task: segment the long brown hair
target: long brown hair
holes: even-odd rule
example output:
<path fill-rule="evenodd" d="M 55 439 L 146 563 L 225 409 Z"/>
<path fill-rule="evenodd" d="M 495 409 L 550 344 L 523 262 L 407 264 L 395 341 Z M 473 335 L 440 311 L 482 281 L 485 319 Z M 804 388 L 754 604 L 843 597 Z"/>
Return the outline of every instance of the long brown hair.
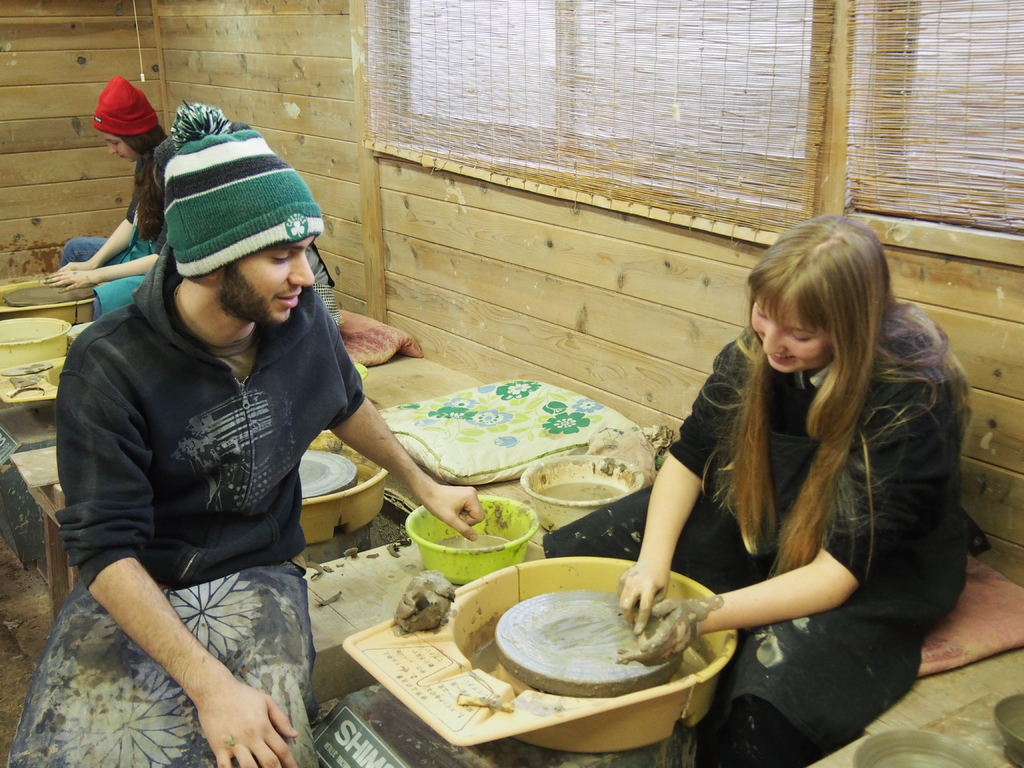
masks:
<path fill-rule="evenodd" d="M 163 215 L 164 201 L 162 185 L 158 183 L 153 151 L 167 137 L 164 130 L 159 124 L 151 130 L 135 136 L 120 136 L 121 140 L 143 158 L 143 163 L 135 176 L 137 209 L 135 218 L 139 239 L 144 240 L 155 240 L 161 231 L 164 219 Z"/>
<path fill-rule="evenodd" d="M 843 525 L 873 524 L 871 469 L 863 431 L 870 388 L 877 381 L 918 379 L 932 384 L 951 379 L 962 410 L 966 408 L 966 383 L 940 329 L 912 305 L 897 303 L 892 293 L 888 268 L 878 239 L 866 225 L 845 217 L 823 216 L 803 222 L 785 233 L 768 249 L 748 277 L 749 309 L 756 303 L 769 316 L 779 317 L 793 311 L 803 327 L 829 334 L 832 356 L 829 372 L 823 380 L 807 416 L 807 434 L 821 441 L 806 480 L 779 530 L 779 511 L 775 509 L 769 446 L 774 376 L 757 334 L 748 326 L 737 343 L 745 358 L 745 372 L 739 377 L 736 405 L 719 466 L 733 465 L 718 493 L 736 516 L 748 551 L 759 553 L 778 536 L 777 574 L 808 564 L 817 554 L 837 516 Z M 845 472 L 853 451 L 867 481 L 868 521 L 860 521 Z"/>

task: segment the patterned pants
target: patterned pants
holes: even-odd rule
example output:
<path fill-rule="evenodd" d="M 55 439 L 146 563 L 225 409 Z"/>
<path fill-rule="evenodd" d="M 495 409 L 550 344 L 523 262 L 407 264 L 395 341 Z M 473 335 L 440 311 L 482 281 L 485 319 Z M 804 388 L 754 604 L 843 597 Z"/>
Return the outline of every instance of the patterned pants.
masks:
<path fill-rule="evenodd" d="M 9 768 L 48 766 L 63 768 L 97 766 L 116 768 L 213 766 L 216 761 L 199 724 L 196 708 L 177 683 L 121 630 L 81 583 L 70 594 L 51 631 L 29 689 L 9 759 Z M 309 722 L 316 712 L 310 677 L 314 653 L 308 613 L 306 585 L 299 568 L 288 564 L 253 568 L 210 582 L 164 593 L 192 634 L 242 682 L 271 695 L 301 735 L 289 744 L 299 768 L 317 768 Z"/>

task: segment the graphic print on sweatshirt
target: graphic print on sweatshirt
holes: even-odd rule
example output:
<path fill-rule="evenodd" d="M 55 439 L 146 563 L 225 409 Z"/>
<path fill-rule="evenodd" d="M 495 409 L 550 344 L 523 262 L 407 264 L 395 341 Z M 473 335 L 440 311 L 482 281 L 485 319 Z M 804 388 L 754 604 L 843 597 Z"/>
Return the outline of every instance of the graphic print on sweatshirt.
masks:
<path fill-rule="evenodd" d="M 190 419 L 186 433 L 172 456 L 177 459 L 188 461 L 196 472 L 206 477 L 208 484 L 207 509 L 243 512 L 252 508 L 291 468 L 290 462 L 283 459 L 292 455 L 293 442 L 290 411 L 286 403 L 276 402 L 263 391 L 249 391 L 238 395 Z"/>

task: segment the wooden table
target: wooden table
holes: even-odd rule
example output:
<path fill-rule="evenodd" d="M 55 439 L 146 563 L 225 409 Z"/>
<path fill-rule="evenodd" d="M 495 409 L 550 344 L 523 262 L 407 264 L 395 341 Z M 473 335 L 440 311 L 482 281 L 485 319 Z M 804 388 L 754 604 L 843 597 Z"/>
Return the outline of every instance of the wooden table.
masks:
<path fill-rule="evenodd" d="M 45 575 L 49 588 L 52 618 L 55 618 L 71 589 L 77 581 L 77 568 L 69 566 L 67 556 L 63 549 L 56 514 L 65 504 L 64 495 L 57 476 L 56 448 L 52 446 L 13 454 L 11 460 L 26 483 L 29 493 L 39 506 L 43 514 L 46 569 Z"/>
<path fill-rule="evenodd" d="M 1006 652 L 965 666 L 919 679 L 912 690 L 866 729 L 866 736 L 814 764 L 814 768 L 852 768 L 855 751 L 871 735 L 898 729 L 922 730 L 943 734 L 976 750 L 992 768 L 1015 768 L 1005 754 L 1002 741 L 993 720 L 993 708 L 1000 698 L 1024 691 L 1024 650 Z"/>

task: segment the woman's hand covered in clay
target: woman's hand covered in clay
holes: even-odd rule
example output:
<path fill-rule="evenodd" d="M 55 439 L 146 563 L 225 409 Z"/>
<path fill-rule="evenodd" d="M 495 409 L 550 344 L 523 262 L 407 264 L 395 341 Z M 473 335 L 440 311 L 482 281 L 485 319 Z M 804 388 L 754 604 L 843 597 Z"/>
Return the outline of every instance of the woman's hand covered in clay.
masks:
<path fill-rule="evenodd" d="M 637 651 L 630 653 L 622 653 L 618 662 L 623 663 L 634 661 L 645 663 L 656 661 L 685 651 L 699 636 L 699 623 L 705 620 L 711 611 L 721 608 L 724 603 L 722 596 L 714 595 L 709 597 L 688 599 L 674 598 L 661 601 L 654 606 L 652 615 L 663 620 L 652 636 L 641 641 Z"/>
<path fill-rule="evenodd" d="M 93 270 L 83 270 L 79 264 L 71 263 L 49 276 L 46 280 L 47 285 L 59 287 L 65 290 L 71 290 L 81 288 L 92 287 L 98 283 L 94 278 Z"/>
<path fill-rule="evenodd" d="M 668 582 L 669 574 L 667 570 L 659 568 L 641 558 L 620 577 L 619 588 L 620 606 L 629 622 L 634 624 L 634 632 L 639 635 L 645 628 L 655 602 L 664 596 Z"/>

